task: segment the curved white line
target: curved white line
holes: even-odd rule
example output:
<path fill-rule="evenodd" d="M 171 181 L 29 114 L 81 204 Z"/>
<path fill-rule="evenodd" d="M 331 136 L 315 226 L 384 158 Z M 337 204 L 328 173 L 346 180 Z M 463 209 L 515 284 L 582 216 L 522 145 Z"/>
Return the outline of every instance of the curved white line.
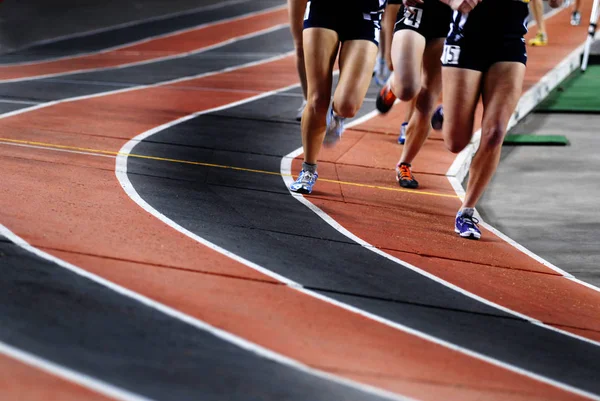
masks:
<path fill-rule="evenodd" d="M 5 343 L 0 342 L 0 353 L 12 358 L 32 367 L 94 391 L 105 396 L 118 400 L 125 401 L 153 401 L 150 399 L 130 392 L 89 376 L 64 367 L 57 364 L 24 351 Z M 4 227 L 0 225 L 0 232 L 5 233 L 2 229 Z"/>
<path fill-rule="evenodd" d="M 292 86 L 263 94 L 224 106 L 192 114 L 175 121 L 170 122 L 141 134 L 132 139 L 120 149 L 116 164 L 116 175 L 122 187 L 129 197 L 146 211 L 175 230 L 212 249 L 244 265 L 278 280 L 295 290 L 401 331 L 418 337 L 469 356 L 522 375 L 557 388 L 577 394 L 591 399 L 600 401 L 600 397 L 588 392 L 512 365 L 473 351 L 409 327 L 367 312 L 305 288 L 300 284 L 241 257 L 191 232 L 170 219 L 155 209 L 140 197 L 127 176 L 127 155 L 131 153 L 135 145 L 152 135 L 195 117 L 247 103 L 291 88 L 298 85 Z M 350 233 L 318 208 L 303 197 L 292 193 L 295 198 L 307 206 L 340 232 L 368 249 L 409 268 L 414 270 L 461 293 L 466 293 L 461 289 L 413 266 L 407 264 L 381 251 Z M 292 160 L 303 151 L 302 147 L 283 158 L 281 164 L 283 179 L 286 185 L 291 184 L 290 170 Z M 511 313 L 508 309 L 493 304 L 471 293 L 470 297 Z M 374 116 L 374 112 L 355 122 L 355 124 Z M 541 322 L 528 318 L 533 324 L 544 325 Z M 513 311 L 511 314 L 525 318 Z M 575 337 L 571 333 L 564 333 Z"/>
<path fill-rule="evenodd" d="M 201 330 L 207 332 L 244 350 L 264 358 L 295 369 L 299 371 L 349 387 L 363 392 L 398 401 L 411 401 L 415 399 L 406 397 L 340 377 L 330 373 L 316 369 L 251 342 L 240 337 L 220 329 L 198 319 L 110 281 L 40 250 L 34 247 L 0 224 L 0 233 L 18 246 L 44 259 L 54 263 L 78 275 L 95 282 L 121 295 L 132 299 L 146 306 Z M 2 347 L 0 342 L 0 352 L 6 351 L 13 357 L 85 386 L 107 392 L 112 389 L 114 396 L 121 394 L 118 398 L 129 401 L 144 401 L 145 399 L 112 386 L 80 374 L 11 347 L 7 346 Z M 137 196 L 132 186 L 130 196 Z M 138 195 L 140 202 L 145 202 Z M 130 185 L 125 182 L 121 185 Z M 126 157 L 123 158 L 126 164 Z"/>

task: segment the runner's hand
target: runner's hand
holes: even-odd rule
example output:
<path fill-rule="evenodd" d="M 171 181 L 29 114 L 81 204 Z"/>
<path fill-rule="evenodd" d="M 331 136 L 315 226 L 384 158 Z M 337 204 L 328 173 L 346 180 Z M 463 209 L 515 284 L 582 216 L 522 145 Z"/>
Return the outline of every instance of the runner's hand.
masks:
<path fill-rule="evenodd" d="M 450 0 L 448 3 L 452 9 L 458 11 L 462 13 L 468 13 L 474 9 L 482 0 Z"/>
<path fill-rule="evenodd" d="M 563 0 L 548 0 L 548 2 L 551 8 L 557 8 L 563 5 Z"/>
<path fill-rule="evenodd" d="M 412 12 L 412 10 L 410 10 L 410 7 L 413 7 L 418 6 L 423 4 L 423 0 L 403 0 L 403 2 L 404 6 Z"/>

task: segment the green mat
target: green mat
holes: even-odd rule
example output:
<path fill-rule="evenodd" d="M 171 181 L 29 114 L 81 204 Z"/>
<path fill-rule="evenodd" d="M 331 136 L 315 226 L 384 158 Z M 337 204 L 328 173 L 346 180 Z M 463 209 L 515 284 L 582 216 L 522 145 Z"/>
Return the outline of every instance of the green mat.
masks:
<path fill-rule="evenodd" d="M 536 146 L 568 146 L 568 141 L 566 137 L 561 135 L 540 135 L 518 134 L 512 134 L 506 136 L 503 144 L 506 146 L 521 146 L 525 145 Z"/>
<path fill-rule="evenodd" d="M 577 70 L 555 89 L 536 109 L 536 111 L 549 112 L 561 112 L 600 113 L 600 65 L 590 65 L 584 74 Z"/>

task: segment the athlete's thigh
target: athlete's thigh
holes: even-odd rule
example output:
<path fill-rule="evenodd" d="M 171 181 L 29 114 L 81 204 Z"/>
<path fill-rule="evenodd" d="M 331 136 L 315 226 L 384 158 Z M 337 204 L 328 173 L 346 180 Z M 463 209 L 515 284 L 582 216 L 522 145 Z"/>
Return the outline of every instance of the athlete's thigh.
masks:
<path fill-rule="evenodd" d="M 475 113 L 481 91 L 482 72 L 470 69 L 444 66 L 442 69 L 442 82 L 444 117 L 443 134 L 447 147 L 454 152 L 459 152 L 470 142 L 473 132 Z"/>
<path fill-rule="evenodd" d="M 404 29 L 404 30 L 395 31 L 392 44 L 392 59 L 394 70 L 395 84 L 404 87 L 409 86 L 416 90 L 420 84 L 421 78 L 421 69 L 423 60 L 423 56 L 426 45 L 426 38 L 414 30 Z M 402 91 L 398 87 L 397 90 Z"/>
<path fill-rule="evenodd" d="M 518 62 L 499 62 L 492 65 L 485 74 L 483 79 L 482 94 L 482 98 L 484 107 L 483 126 L 485 127 L 491 125 L 495 128 L 500 128 L 503 132 L 506 128 L 509 120 L 516 107 L 522 91 L 522 87 L 526 69 L 525 64 Z"/>
<path fill-rule="evenodd" d="M 340 75 L 335 94 L 334 103 L 338 105 L 342 103 L 350 104 L 357 108 L 361 105 L 370 83 L 378 49 L 376 44 L 371 41 L 365 40 L 350 40 L 343 42 L 341 47 L 339 65 L 340 63 Z"/>
<path fill-rule="evenodd" d="M 338 34 L 334 31 L 326 28 L 306 28 L 303 33 L 303 39 L 304 53 L 308 90 L 309 95 L 316 92 L 326 93 L 329 98 L 331 91 L 332 75 L 336 57 L 338 52 L 339 44 Z"/>

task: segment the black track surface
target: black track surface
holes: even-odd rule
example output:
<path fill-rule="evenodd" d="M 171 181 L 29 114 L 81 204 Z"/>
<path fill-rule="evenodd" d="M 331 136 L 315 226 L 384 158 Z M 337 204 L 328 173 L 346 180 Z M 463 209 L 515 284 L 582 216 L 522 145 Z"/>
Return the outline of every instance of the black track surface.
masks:
<path fill-rule="evenodd" d="M 139 194 L 154 207 L 179 224 L 209 240 L 271 270 L 284 275 L 326 295 L 486 355 L 598 394 L 600 387 L 597 377 L 600 348 L 538 327 L 466 297 L 367 250 L 340 234 L 289 195 L 280 177 L 129 158 L 129 177 Z M 253 356 L 198 330 L 160 314 L 2 242 L 3 260 L 2 295 L 0 338 L 10 344 L 148 396 L 165 399 L 220 399 L 233 388 L 247 400 L 258 399 L 348 400 L 369 399 L 341 388 Z M 291 120 L 299 101 L 297 89 L 227 110 L 199 117 L 152 136 L 134 148 L 133 153 L 275 171 L 279 171 L 281 157 L 300 146 L 299 125 Z M 151 83 L 241 64 L 232 54 L 244 50 L 243 62 L 268 54 L 292 50 L 288 32 L 282 30 L 195 56 L 126 69 L 73 75 L 59 79 L 0 85 L 0 98 L 44 101 L 101 92 L 142 83 Z M 264 399 L 263 388 L 273 397 Z M 222 382 L 213 378 L 223 373 Z M 97 338 L 100 332 L 109 342 Z M 147 349 L 157 350 L 148 357 Z"/>
<path fill-rule="evenodd" d="M 0 237 L 0 314 L 2 321 L 0 328 L 0 341 L 135 393 L 157 400 L 188 400 L 275 401 L 338 400 L 359 401 L 384 399 L 280 364 L 246 351 L 207 332 L 189 325 L 69 271 L 51 262 L 33 255 Z"/>
<path fill-rule="evenodd" d="M 281 0 L 253 0 L 211 9 L 203 10 L 165 19 L 144 22 L 131 26 L 124 27 L 78 37 L 60 40 L 49 43 L 37 45 L 0 56 L 0 64 L 38 61 L 51 58 L 72 56 L 79 54 L 100 51 L 112 47 L 119 46 L 151 37 L 170 33 L 184 29 L 191 28 L 207 23 L 263 10 L 284 4 Z"/>
<path fill-rule="evenodd" d="M 140 196 L 159 211 L 187 229 L 214 243 L 266 268 L 299 282 L 328 296 L 466 348 L 571 385 L 600 394 L 600 383 L 597 379 L 600 348 L 532 324 L 485 305 L 409 270 L 350 241 L 289 195 L 281 177 L 130 158 L 128 169 L 130 179 Z M 273 120 L 273 116 L 293 116 L 289 108 L 298 104 L 281 96 L 273 96 L 218 113 L 200 116 L 154 135 L 134 148 L 132 153 L 273 171 L 279 171 L 281 158 L 301 145 L 298 125 L 289 121 Z"/>
<path fill-rule="evenodd" d="M 284 28 L 201 53 L 165 61 L 123 68 L 114 68 L 101 71 L 73 74 L 58 78 L 49 78 L 30 81 L 0 83 L 0 98 L 7 99 L 44 102 L 117 90 L 138 85 L 152 84 L 184 77 L 194 76 L 279 55 L 293 50 L 289 29 Z M 261 49 L 253 53 L 251 49 Z"/>

